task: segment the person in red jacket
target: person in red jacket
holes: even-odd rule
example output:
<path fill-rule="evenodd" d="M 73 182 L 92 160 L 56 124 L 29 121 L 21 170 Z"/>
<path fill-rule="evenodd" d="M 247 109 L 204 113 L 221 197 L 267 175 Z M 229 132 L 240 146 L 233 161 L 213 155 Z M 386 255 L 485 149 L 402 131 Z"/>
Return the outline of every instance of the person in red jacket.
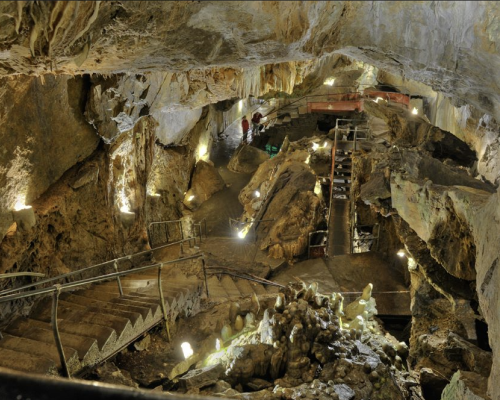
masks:
<path fill-rule="evenodd" d="M 262 114 L 259 112 L 258 112 L 254 114 L 252 118 L 252 123 L 253 129 L 252 127 L 252 132 L 254 136 L 258 134 L 259 132 L 259 127 L 261 118 L 263 118 Z"/>
<path fill-rule="evenodd" d="M 244 116 L 241 123 L 242 124 L 243 138 L 243 142 L 246 142 L 249 129 L 249 122 L 246 117 L 247 116 Z"/>

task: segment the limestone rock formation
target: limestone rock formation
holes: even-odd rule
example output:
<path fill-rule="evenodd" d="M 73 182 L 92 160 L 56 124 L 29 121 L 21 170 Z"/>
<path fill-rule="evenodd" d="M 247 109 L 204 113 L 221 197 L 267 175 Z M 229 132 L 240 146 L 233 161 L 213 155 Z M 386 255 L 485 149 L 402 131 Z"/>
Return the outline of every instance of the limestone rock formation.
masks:
<path fill-rule="evenodd" d="M 498 94 L 486 76 L 497 80 L 495 44 L 499 38 L 493 22 L 498 9 L 496 3 L 438 3 L 434 4 L 398 2 L 392 3 L 378 2 L 373 5 L 363 3 L 337 2 L 304 3 L 296 2 L 279 3 L 255 2 L 249 7 L 242 7 L 240 2 L 207 2 L 195 3 L 173 2 L 89 2 L 83 8 L 71 3 L 31 3 L 3 2 L 0 10 L 6 21 L 1 30 L 3 59 L 2 74 L 59 73 L 110 73 L 147 71 L 162 69 L 178 71 L 222 65 L 253 66 L 293 60 L 306 60 L 336 51 L 419 81 L 468 102 L 493 115 L 499 117 Z M 424 73 L 421 65 L 428 66 Z M 405 29 L 406 35 L 398 34 Z"/>
<path fill-rule="evenodd" d="M 246 145 L 240 145 L 236 150 L 231 159 L 228 165 L 228 169 L 234 172 L 245 173 L 254 173 L 261 164 L 270 158 L 267 153 L 255 147 Z"/>
<path fill-rule="evenodd" d="M 222 190 L 225 186 L 224 181 L 213 164 L 202 160 L 199 160 L 196 165 L 193 176 L 191 185 L 184 198 L 184 205 L 189 208 L 192 209 L 196 208 L 218 191 Z"/>
<path fill-rule="evenodd" d="M 4 78 L 0 92 L 0 106 L 2 110 L 0 117 L 0 139 L 2 146 L 0 153 L 0 242 L 13 222 L 11 211 L 15 208 L 29 205 L 43 193 L 71 167 L 91 155 L 99 143 L 99 139 L 94 130 L 86 121 L 83 115 L 88 79 L 80 78 L 48 76 L 44 79 L 32 77 L 21 77 L 15 80 Z"/>
<path fill-rule="evenodd" d="M 251 224 L 254 220 L 257 227 L 257 236 L 261 249 L 268 249 L 269 255 L 275 258 L 285 258 L 290 259 L 304 252 L 307 246 L 309 233 L 313 231 L 322 218 L 321 201 L 314 192 L 316 181 L 316 176 L 309 166 L 303 162 L 307 159 L 308 153 L 304 150 L 297 150 L 291 149 L 290 152 L 282 152 L 277 156 L 263 163 L 256 172 L 247 186 L 241 191 L 239 198 L 245 209 L 244 218 Z M 260 197 L 255 195 L 256 191 L 260 193 Z"/>

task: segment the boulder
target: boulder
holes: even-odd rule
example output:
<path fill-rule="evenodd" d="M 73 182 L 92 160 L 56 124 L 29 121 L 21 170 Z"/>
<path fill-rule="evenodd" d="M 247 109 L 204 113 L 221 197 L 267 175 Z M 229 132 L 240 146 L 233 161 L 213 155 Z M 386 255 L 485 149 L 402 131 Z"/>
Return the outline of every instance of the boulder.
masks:
<path fill-rule="evenodd" d="M 217 364 L 190 371 L 186 374 L 178 379 L 181 386 L 185 389 L 202 388 L 217 383 L 224 371 L 222 364 Z"/>
<path fill-rule="evenodd" d="M 264 151 L 252 146 L 242 144 L 238 147 L 233 155 L 230 160 L 228 166 L 228 170 L 239 173 L 252 173 L 256 171 L 261 164 L 271 157 Z"/>
<path fill-rule="evenodd" d="M 199 160 L 196 165 L 192 180 L 191 188 L 187 191 L 183 201 L 183 204 L 190 209 L 196 209 L 205 201 L 209 199 L 213 194 L 221 190 L 225 187 L 225 182 L 212 163 Z"/>

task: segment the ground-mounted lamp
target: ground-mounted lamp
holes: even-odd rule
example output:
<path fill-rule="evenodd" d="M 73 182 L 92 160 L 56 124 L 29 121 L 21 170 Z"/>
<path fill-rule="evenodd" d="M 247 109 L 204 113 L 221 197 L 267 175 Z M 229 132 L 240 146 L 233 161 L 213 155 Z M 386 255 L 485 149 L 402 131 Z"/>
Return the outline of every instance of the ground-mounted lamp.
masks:
<path fill-rule="evenodd" d="M 13 218 L 19 228 L 24 230 L 28 230 L 32 228 L 36 223 L 36 217 L 33 208 L 30 206 L 25 204 L 25 202 L 19 199 L 16 203 L 12 212 Z"/>
<path fill-rule="evenodd" d="M 194 353 L 194 352 L 189 342 L 183 342 L 181 345 L 181 347 L 184 357 L 186 360 L 190 358 Z"/>
<path fill-rule="evenodd" d="M 413 115 L 418 115 L 418 109 L 415 107 L 413 107 L 412 112 Z"/>
<path fill-rule="evenodd" d="M 256 198 L 260 198 L 261 194 L 259 190 L 255 190 L 254 195 Z"/>
<path fill-rule="evenodd" d="M 319 148 L 319 144 L 317 143 L 313 143 L 312 146 L 312 150 L 315 151 Z"/>

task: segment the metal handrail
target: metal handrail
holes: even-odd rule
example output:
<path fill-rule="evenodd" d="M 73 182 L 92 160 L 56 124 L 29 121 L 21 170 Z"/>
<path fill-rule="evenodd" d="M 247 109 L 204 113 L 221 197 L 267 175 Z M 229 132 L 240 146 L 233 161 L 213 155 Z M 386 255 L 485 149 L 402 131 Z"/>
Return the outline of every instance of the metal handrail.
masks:
<path fill-rule="evenodd" d="M 14 277 L 26 276 L 39 277 L 43 277 L 46 275 L 42 273 L 28 272 L 17 272 L 15 273 L 10 273 L 0 274 L 0 279 L 6 279 Z"/>
<path fill-rule="evenodd" d="M 168 318 L 162 286 L 161 279 L 161 269 L 166 265 L 190 260 L 198 258 L 202 258 L 202 266 L 204 274 L 205 284 L 207 295 L 209 295 L 208 290 L 207 277 L 203 252 L 194 255 L 137 268 L 126 271 L 112 273 L 65 284 L 57 284 L 51 287 L 39 289 L 32 291 L 19 293 L 5 296 L 0 298 L 0 303 L 15 300 L 52 293 L 52 303 L 51 322 L 53 333 L 61 364 L 64 374 L 69 378 L 71 377 L 59 332 L 58 325 L 57 312 L 59 296 L 62 291 L 93 283 L 99 282 L 115 278 L 119 281 L 120 277 L 135 273 L 141 272 L 158 267 L 158 288 L 162 311 L 166 326 L 167 334 L 169 341 L 171 340 L 168 322 Z M 119 283 L 120 293 L 122 296 L 123 294 Z"/>
<path fill-rule="evenodd" d="M 97 264 L 81 269 L 64 274 L 49 278 L 36 282 L 15 288 L 0 291 L 0 299 L 5 295 L 11 293 L 52 282 L 69 277 L 83 273 L 96 268 L 101 267 L 107 264 L 116 263 L 123 260 L 131 260 L 131 258 L 141 255 L 167 247 L 172 246 L 193 240 L 193 238 L 191 237 L 179 241 L 170 243 L 153 249 L 149 249 L 144 251 L 121 257 L 110 260 Z"/>

